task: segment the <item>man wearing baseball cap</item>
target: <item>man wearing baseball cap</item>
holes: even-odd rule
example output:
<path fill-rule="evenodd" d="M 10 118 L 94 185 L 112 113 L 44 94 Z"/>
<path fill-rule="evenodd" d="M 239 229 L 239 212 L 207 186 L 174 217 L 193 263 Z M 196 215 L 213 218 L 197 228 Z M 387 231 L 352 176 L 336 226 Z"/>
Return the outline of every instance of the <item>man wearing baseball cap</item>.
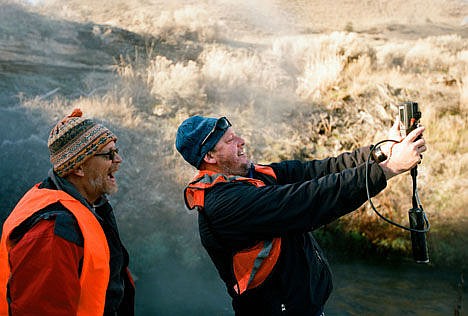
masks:
<path fill-rule="evenodd" d="M 76 108 L 72 114 L 64 118 L 54 126 L 49 135 L 48 144 L 52 169 L 46 179 L 29 190 L 18 203 L 4 223 L 0 247 L 0 315 L 134 315 L 134 285 L 128 269 L 128 254 L 121 241 L 112 208 L 105 196 L 117 192 L 116 174 L 122 161 L 116 144 L 117 138 L 109 129 L 90 119 L 82 118 L 82 112 Z"/>
<path fill-rule="evenodd" d="M 370 152 L 370 146 L 322 160 L 300 161 L 294 160 L 262 165 L 252 163 L 244 151 L 244 141 L 235 131 L 226 117 L 216 118 L 193 116 L 182 122 L 177 131 L 176 148 L 187 162 L 198 169 L 198 173 L 185 189 L 184 196 L 187 207 L 198 210 L 201 241 L 226 285 L 236 315 L 324 315 L 324 305 L 332 290 L 332 276 L 326 259 L 315 239 L 310 232 L 356 209 L 367 200 L 365 177 L 365 161 Z M 420 161 L 420 154 L 426 150 L 425 140 L 421 137 L 425 127 L 419 127 L 402 140 L 399 134 L 398 120 L 388 134 L 400 143 L 382 149 L 384 158 L 371 163 L 369 167 L 369 193 L 374 196 L 385 188 L 388 179 L 411 169 Z"/>

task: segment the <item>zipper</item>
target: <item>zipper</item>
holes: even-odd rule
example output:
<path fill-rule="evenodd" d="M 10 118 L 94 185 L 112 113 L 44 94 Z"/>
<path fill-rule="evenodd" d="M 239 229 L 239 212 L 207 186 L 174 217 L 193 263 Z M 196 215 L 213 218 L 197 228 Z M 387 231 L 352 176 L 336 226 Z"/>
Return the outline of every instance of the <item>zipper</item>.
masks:
<path fill-rule="evenodd" d="M 315 253 L 319 262 L 322 264 L 323 264 L 323 260 L 320 255 L 317 249 L 314 248 Z"/>

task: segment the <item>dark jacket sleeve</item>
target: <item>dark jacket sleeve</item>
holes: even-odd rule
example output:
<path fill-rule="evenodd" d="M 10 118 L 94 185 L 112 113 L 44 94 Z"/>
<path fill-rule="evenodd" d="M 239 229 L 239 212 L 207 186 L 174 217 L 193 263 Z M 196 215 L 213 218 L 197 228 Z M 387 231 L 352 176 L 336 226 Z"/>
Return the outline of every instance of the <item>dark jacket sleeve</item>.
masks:
<path fill-rule="evenodd" d="M 304 162 L 300 161 L 285 161 L 272 164 L 271 166 L 275 171 L 279 184 L 292 183 L 299 181 L 310 180 L 315 178 L 319 178 L 332 173 L 337 173 L 347 169 L 356 167 L 365 163 L 369 155 L 370 151 L 370 147 L 363 147 L 351 152 L 345 152 L 336 157 L 332 157 L 320 160 L 313 160 Z"/>
<path fill-rule="evenodd" d="M 259 188 L 246 183 L 222 183 L 214 186 L 205 196 L 205 211 L 210 220 L 210 224 L 216 233 L 229 239 L 242 241 L 253 238 L 261 239 L 274 237 L 291 232 L 301 232 L 310 231 L 356 209 L 367 200 L 365 181 L 365 165 L 361 164 L 357 167 L 349 168 L 337 173 L 333 173 L 306 181 L 280 185 L 269 185 Z M 382 170 L 378 165 L 373 163 L 370 167 L 370 180 L 369 185 L 372 196 L 381 191 L 387 184 Z"/>

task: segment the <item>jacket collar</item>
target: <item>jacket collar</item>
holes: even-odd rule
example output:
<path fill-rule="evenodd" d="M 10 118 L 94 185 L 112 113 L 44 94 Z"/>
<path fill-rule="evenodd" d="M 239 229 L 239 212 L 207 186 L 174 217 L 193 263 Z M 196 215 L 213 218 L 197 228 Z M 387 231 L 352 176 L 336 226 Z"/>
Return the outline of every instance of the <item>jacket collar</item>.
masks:
<path fill-rule="evenodd" d="M 101 196 L 101 197 L 96 204 L 92 205 L 88 202 L 70 182 L 63 178 L 59 176 L 51 168 L 48 173 L 49 177 L 56 187 L 59 190 L 63 191 L 67 193 L 84 205 L 92 212 L 96 215 L 99 216 L 95 211 L 95 209 L 104 205 L 109 202 L 105 195 Z"/>

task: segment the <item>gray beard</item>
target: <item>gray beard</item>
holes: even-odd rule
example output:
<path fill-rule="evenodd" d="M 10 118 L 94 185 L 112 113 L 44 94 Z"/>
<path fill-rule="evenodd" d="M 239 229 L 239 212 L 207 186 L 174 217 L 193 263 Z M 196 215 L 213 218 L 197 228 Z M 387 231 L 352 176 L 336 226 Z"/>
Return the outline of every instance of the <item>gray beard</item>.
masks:
<path fill-rule="evenodd" d="M 99 177 L 97 178 L 91 179 L 89 183 L 93 188 L 95 193 L 99 191 L 97 190 L 104 191 L 99 195 L 106 194 L 112 195 L 118 191 L 118 189 L 117 185 L 113 186 L 108 186 L 106 183 L 105 179 L 101 178 L 103 177 Z"/>

